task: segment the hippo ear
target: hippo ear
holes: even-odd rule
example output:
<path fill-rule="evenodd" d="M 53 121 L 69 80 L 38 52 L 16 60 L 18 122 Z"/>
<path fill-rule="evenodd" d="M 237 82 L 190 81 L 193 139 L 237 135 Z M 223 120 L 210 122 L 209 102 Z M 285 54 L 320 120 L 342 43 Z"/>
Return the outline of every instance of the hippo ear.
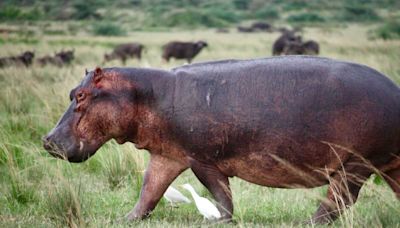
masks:
<path fill-rule="evenodd" d="M 94 71 L 93 82 L 96 84 L 100 82 L 103 77 L 103 71 L 100 67 L 96 67 Z"/>
<path fill-rule="evenodd" d="M 88 71 L 86 67 L 85 69 L 85 75 L 89 74 L 88 73 Z"/>

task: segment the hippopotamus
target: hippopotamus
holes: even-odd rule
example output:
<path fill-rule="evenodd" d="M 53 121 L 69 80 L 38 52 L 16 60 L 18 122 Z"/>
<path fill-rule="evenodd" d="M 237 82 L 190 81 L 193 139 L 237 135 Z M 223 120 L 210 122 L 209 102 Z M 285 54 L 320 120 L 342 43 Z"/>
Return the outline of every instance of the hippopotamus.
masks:
<path fill-rule="evenodd" d="M 114 139 L 119 143 L 131 142 L 139 149 L 147 149 L 150 155 L 139 200 L 134 208 L 126 217 L 130 220 L 142 219 L 148 217 L 168 187 L 183 171 L 190 169 L 216 200 L 223 219 L 228 221 L 232 219 L 233 208 L 229 177 L 237 177 L 258 185 L 279 188 L 311 188 L 329 184 L 327 195 L 311 219 L 312 223 L 328 223 L 337 218 L 342 210 L 356 201 L 360 188 L 371 174 L 376 173 L 383 176 L 400 200 L 400 91 L 397 85 L 381 73 L 366 66 L 332 59 L 306 56 L 283 56 L 269 58 L 245 60 L 225 60 L 187 65 L 168 70 L 132 68 L 97 68 L 87 73 L 81 83 L 70 92 L 71 104 L 52 131 L 43 138 L 45 149 L 54 156 L 73 162 L 83 162 L 95 153 L 107 141 Z"/>

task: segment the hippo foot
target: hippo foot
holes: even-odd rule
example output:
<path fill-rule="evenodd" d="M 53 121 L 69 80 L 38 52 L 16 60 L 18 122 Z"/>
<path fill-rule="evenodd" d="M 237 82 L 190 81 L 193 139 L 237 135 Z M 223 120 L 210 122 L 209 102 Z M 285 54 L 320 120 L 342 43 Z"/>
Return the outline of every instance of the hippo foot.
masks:
<path fill-rule="evenodd" d="M 134 210 L 133 210 L 127 214 L 124 218 L 122 218 L 124 221 L 128 221 L 129 222 L 142 220 L 147 218 L 150 217 L 150 213 L 139 213 Z"/>
<path fill-rule="evenodd" d="M 325 225 L 333 223 L 335 219 L 335 216 L 332 216 L 328 214 L 322 214 L 324 215 L 317 216 L 313 216 L 313 218 L 309 219 L 298 224 L 301 225 L 312 225 L 310 226 L 317 225 Z"/>
<path fill-rule="evenodd" d="M 310 224 L 319 225 L 330 224 L 334 222 L 334 220 L 328 216 L 324 217 L 322 217 L 314 219 L 312 219 L 310 220 Z"/>

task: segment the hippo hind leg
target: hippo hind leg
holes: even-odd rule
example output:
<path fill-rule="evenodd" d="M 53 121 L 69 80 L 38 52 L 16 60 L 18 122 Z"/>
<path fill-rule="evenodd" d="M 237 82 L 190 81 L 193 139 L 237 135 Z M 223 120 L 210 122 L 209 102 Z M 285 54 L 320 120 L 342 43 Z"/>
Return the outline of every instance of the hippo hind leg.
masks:
<path fill-rule="evenodd" d="M 191 163 L 191 168 L 193 172 L 203 185 L 210 191 L 214 198 L 218 202 L 217 207 L 221 214 L 220 220 L 226 222 L 232 222 L 233 207 L 232 198 L 228 177 L 221 172 L 218 168 L 212 165 L 207 164 L 192 160 Z"/>
<path fill-rule="evenodd" d="M 329 185 L 327 193 L 327 197 L 321 202 L 319 207 L 315 213 L 312 218 L 311 223 L 316 224 L 324 224 L 333 222 L 337 218 L 339 217 L 342 212 L 356 202 L 359 192 L 362 186 L 365 181 L 373 172 L 361 159 L 357 157 L 352 157 L 343 165 L 343 169 L 339 170 L 331 177 L 329 181 Z"/>

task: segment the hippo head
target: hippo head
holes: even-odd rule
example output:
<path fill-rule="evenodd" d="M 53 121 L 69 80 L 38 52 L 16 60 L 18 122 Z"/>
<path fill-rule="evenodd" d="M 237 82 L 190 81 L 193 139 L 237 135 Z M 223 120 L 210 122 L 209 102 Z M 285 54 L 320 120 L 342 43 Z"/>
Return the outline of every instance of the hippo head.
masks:
<path fill-rule="evenodd" d="M 94 154 L 104 143 L 113 138 L 120 143 L 127 142 L 126 138 L 129 134 L 127 129 L 133 129 L 132 124 L 128 122 L 130 115 L 135 112 L 134 108 L 128 105 L 132 95 L 130 94 L 132 90 L 127 83 L 122 83 L 126 86 L 116 89 L 116 83 L 121 82 L 123 78 L 111 69 L 107 70 L 97 68 L 93 71 L 88 73 L 80 84 L 70 92 L 70 96 L 71 104 L 67 110 L 58 122 L 54 129 L 49 132 L 47 136 L 43 137 L 44 148 L 52 155 L 72 162 L 80 162 L 84 161 Z"/>

